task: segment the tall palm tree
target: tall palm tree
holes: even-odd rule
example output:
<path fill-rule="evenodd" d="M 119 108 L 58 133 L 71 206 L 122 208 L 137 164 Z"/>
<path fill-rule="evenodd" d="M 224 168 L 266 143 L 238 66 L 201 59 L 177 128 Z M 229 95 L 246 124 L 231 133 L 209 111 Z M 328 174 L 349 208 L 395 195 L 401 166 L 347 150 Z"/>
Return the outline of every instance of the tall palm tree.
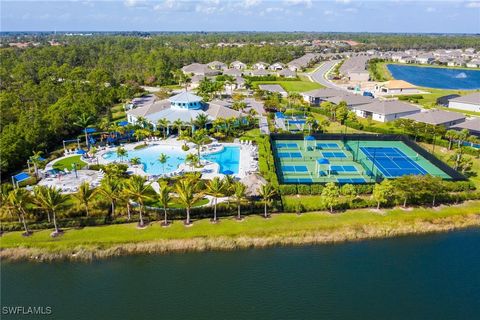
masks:
<path fill-rule="evenodd" d="M 32 199 L 37 208 L 39 208 L 43 210 L 47 213 L 47 219 L 49 223 L 51 222 L 51 218 L 49 209 L 46 206 L 44 200 L 47 196 L 48 191 L 48 187 L 44 186 L 39 186 L 37 185 L 33 190 L 33 197 Z"/>
<path fill-rule="evenodd" d="M 128 156 L 128 153 L 126 149 L 122 147 L 118 147 L 116 151 L 117 156 L 119 157 L 122 162 L 124 158 Z"/>
<path fill-rule="evenodd" d="M 154 191 L 150 184 L 146 184 L 146 180 L 144 177 L 137 175 L 133 175 L 126 183 L 126 192 L 132 200 L 138 204 L 139 210 L 139 226 L 141 227 L 145 226 L 143 216 L 144 209 L 144 205 L 145 201 L 151 198 Z"/>
<path fill-rule="evenodd" d="M 209 119 L 207 115 L 205 114 L 198 114 L 196 118 L 195 118 L 193 122 L 194 126 L 195 126 L 200 129 L 205 129 L 206 126 L 209 121 Z"/>
<path fill-rule="evenodd" d="M 79 203 L 80 204 L 84 206 L 86 214 L 86 216 L 89 216 L 89 204 L 95 195 L 96 193 L 95 189 L 91 188 L 89 183 L 85 181 L 79 187 L 78 191 L 73 196 Z"/>
<path fill-rule="evenodd" d="M 76 119 L 78 120 L 74 122 L 74 125 L 83 128 L 84 132 L 86 145 L 87 149 L 89 148 L 88 137 L 87 131 L 87 127 L 93 122 L 93 117 L 86 114 L 87 113 L 83 113 Z"/>
<path fill-rule="evenodd" d="M 188 138 L 188 141 L 196 145 L 197 153 L 198 158 L 200 159 L 201 155 L 201 149 L 204 144 L 209 141 L 206 131 L 207 130 L 202 129 L 194 132 L 192 136 Z"/>
<path fill-rule="evenodd" d="M 9 204 L 17 213 L 23 225 L 25 231 L 23 235 L 27 236 L 31 234 L 27 227 L 26 220 L 25 215 L 26 217 L 26 212 L 27 206 L 31 200 L 30 193 L 25 189 L 21 188 L 17 188 L 10 191 L 7 199 Z"/>
<path fill-rule="evenodd" d="M 160 184 L 159 192 L 156 196 L 158 201 L 163 208 L 164 212 L 164 221 L 161 225 L 166 226 L 168 225 L 167 213 L 167 209 L 170 201 L 171 201 L 171 197 L 170 195 L 171 189 L 166 182 L 164 182 Z"/>
<path fill-rule="evenodd" d="M 157 126 L 160 128 L 162 128 L 163 138 L 166 139 L 166 130 L 170 124 L 168 120 L 164 118 L 157 120 Z"/>
<path fill-rule="evenodd" d="M 67 198 L 65 195 L 61 194 L 60 189 L 53 187 L 44 187 L 47 189 L 43 192 L 37 194 L 42 197 L 40 202 L 41 202 L 43 208 L 44 208 L 50 212 L 52 216 L 52 220 L 54 225 L 55 231 L 51 236 L 56 236 L 60 234 L 61 230 L 59 229 L 57 224 L 56 213 L 59 208 L 66 202 Z"/>
<path fill-rule="evenodd" d="M 120 182 L 117 178 L 108 176 L 102 180 L 99 188 L 98 191 L 101 195 L 110 201 L 111 211 L 111 216 L 115 216 L 115 205 L 117 201 L 121 198 L 120 191 L 121 193 L 121 186 Z"/>
<path fill-rule="evenodd" d="M 177 129 L 177 135 L 180 135 L 181 129 L 184 124 L 182 121 L 183 120 L 178 119 L 173 122 L 173 127 Z"/>
<path fill-rule="evenodd" d="M 175 191 L 178 197 L 179 202 L 185 207 L 186 211 L 186 219 L 185 224 L 188 225 L 191 223 L 190 218 L 190 211 L 194 203 L 202 197 L 202 193 L 196 193 L 198 188 L 198 183 L 194 180 L 187 178 L 183 178 L 185 179 L 178 180 L 175 186 Z"/>
<path fill-rule="evenodd" d="M 159 156 L 158 160 L 162 165 L 163 173 L 165 173 L 165 165 L 167 162 L 169 158 L 169 156 L 163 153 L 162 152 Z"/>
<path fill-rule="evenodd" d="M 214 199 L 214 214 L 212 222 L 217 222 L 217 204 L 218 198 L 223 196 L 225 193 L 226 186 L 222 180 L 218 177 L 215 177 L 215 178 L 211 180 L 206 183 L 205 188 L 205 194 L 212 196 Z"/>
<path fill-rule="evenodd" d="M 186 155 L 185 162 L 188 165 L 193 169 L 198 163 L 200 161 L 198 156 L 196 154 L 190 153 Z"/>
<path fill-rule="evenodd" d="M 33 152 L 33 154 L 30 158 L 29 160 L 34 166 L 34 170 L 36 178 L 38 178 L 38 167 L 39 165 L 42 161 L 42 156 L 41 158 L 42 151 L 35 151 L 37 152 Z"/>
<path fill-rule="evenodd" d="M 12 185 L 13 184 L 6 183 L 4 183 L 0 185 L 0 208 L 1 208 L 6 210 L 8 214 L 11 214 L 11 206 L 9 205 L 8 198 L 10 191 L 14 189 Z"/>
<path fill-rule="evenodd" d="M 276 192 L 272 185 L 270 184 L 265 184 L 267 185 L 262 185 L 259 189 L 260 196 L 261 196 L 264 203 L 264 217 L 267 218 L 268 218 L 268 214 L 267 209 L 268 204 L 272 198 L 276 193 Z"/>
<path fill-rule="evenodd" d="M 237 205 L 237 220 L 241 220 L 241 205 L 244 200 L 245 200 L 246 196 L 246 186 L 242 183 L 238 181 L 232 185 L 233 193 L 232 197 L 235 201 Z"/>

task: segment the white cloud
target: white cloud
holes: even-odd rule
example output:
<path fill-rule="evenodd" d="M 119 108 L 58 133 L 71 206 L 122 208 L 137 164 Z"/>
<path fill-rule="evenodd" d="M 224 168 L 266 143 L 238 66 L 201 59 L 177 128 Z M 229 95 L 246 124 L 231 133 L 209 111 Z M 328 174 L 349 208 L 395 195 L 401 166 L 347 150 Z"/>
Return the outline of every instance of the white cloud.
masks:
<path fill-rule="evenodd" d="M 286 0 L 283 2 L 287 5 L 292 6 L 304 6 L 308 8 L 311 8 L 312 6 L 312 0 Z"/>
<path fill-rule="evenodd" d="M 434 12 L 437 10 L 433 7 L 429 7 L 425 10 L 428 12 Z"/>
<path fill-rule="evenodd" d="M 132 7 L 141 6 L 145 5 L 145 0 L 124 0 L 124 5 L 128 7 Z"/>
<path fill-rule="evenodd" d="M 351 0 L 335 0 L 335 2 L 340 3 L 347 4 L 351 2 Z"/>
<path fill-rule="evenodd" d="M 480 8 L 480 2 L 474 1 L 470 2 L 469 1 L 466 5 L 467 8 Z"/>
<path fill-rule="evenodd" d="M 249 8 L 254 7 L 260 5 L 262 1 L 260 0 L 244 0 L 241 4 L 241 6 L 245 8 Z"/>
<path fill-rule="evenodd" d="M 177 0 L 165 0 L 160 4 L 153 6 L 154 10 L 160 11 L 171 12 L 188 12 L 193 10 L 194 9 L 193 4 L 192 2 Z"/>

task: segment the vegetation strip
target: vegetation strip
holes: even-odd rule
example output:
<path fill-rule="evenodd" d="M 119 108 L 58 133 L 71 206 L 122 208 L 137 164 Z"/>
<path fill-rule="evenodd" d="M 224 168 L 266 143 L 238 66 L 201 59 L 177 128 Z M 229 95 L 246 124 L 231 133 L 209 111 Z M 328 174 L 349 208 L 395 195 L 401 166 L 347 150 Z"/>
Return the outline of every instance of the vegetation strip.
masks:
<path fill-rule="evenodd" d="M 143 230 L 135 228 L 135 224 L 117 225 L 101 227 L 90 227 L 79 230 L 68 230 L 60 237 L 51 239 L 48 231 L 35 232 L 31 237 L 23 237 L 19 231 L 2 235 L 0 258 L 13 261 L 25 260 L 40 261 L 67 260 L 86 261 L 129 254 L 140 254 L 216 250 L 232 250 L 246 248 L 257 248 L 279 245 L 295 245 L 329 243 L 435 232 L 448 231 L 460 228 L 480 227 L 480 201 L 471 201 L 457 206 L 449 206 L 432 209 L 419 208 L 409 209 L 395 209 L 382 211 L 356 210 L 334 215 L 323 213 L 310 213 L 302 215 L 288 214 L 275 215 L 266 220 L 257 216 L 247 218 L 241 222 L 231 219 L 223 220 L 218 224 L 213 224 L 207 219 L 195 221 L 192 226 L 186 227 L 179 221 L 167 228 L 162 228 L 157 221 Z"/>

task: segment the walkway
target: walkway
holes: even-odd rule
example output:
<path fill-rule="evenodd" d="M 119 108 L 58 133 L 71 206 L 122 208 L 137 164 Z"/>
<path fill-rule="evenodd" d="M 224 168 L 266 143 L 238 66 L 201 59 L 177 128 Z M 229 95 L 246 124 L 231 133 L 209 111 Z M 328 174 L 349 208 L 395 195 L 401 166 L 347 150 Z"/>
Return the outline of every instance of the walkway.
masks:
<path fill-rule="evenodd" d="M 264 116 L 260 116 L 259 119 L 259 124 L 260 132 L 263 134 L 269 135 L 270 133 L 268 125 L 268 121 L 266 117 Z"/>

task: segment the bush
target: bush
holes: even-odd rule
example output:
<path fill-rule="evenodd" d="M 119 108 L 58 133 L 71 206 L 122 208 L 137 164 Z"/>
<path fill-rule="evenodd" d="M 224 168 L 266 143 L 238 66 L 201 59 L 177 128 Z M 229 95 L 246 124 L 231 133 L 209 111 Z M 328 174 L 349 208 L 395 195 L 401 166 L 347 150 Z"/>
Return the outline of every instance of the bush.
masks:
<path fill-rule="evenodd" d="M 297 194 L 297 189 L 296 185 L 280 185 L 279 188 L 280 194 L 283 195 L 293 195 Z"/>
<path fill-rule="evenodd" d="M 320 195 L 322 193 L 323 189 L 323 185 L 317 184 L 312 184 L 310 188 L 311 190 L 311 194 L 314 195 Z"/>
<path fill-rule="evenodd" d="M 310 195 L 311 193 L 311 186 L 309 185 L 297 185 L 297 190 L 298 194 L 303 195 Z"/>
<path fill-rule="evenodd" d="M 181 146 L 183 147 L 181 147 L 183 151 L 187 151 L 191 148 L 187 147 L 189 146 L 185 144 L 183 145 Z"/>

